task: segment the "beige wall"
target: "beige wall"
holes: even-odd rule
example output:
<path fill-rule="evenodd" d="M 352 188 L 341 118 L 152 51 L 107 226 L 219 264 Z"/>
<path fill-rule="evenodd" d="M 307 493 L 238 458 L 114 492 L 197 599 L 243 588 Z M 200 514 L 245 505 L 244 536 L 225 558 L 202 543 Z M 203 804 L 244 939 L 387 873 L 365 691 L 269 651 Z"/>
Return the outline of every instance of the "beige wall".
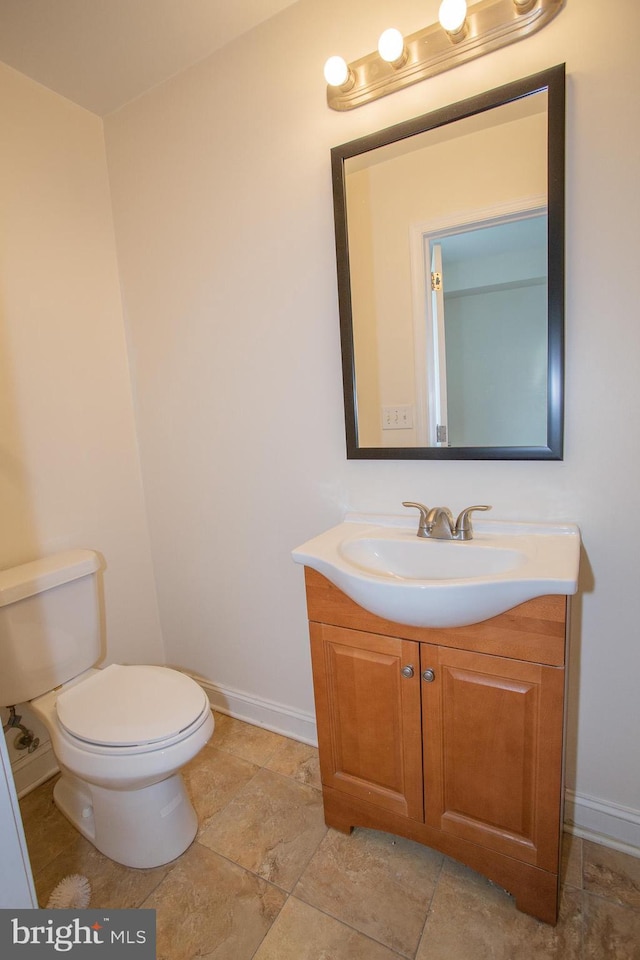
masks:
<path fill-rule="evenodd" d="M 403 498 L 460 507 L 474 501 L 493 503 L 495 518 L 570 520 L 580 523 L 585 545 L 581 597 L 574 607 L 567 777 L 582 825 L 640 847 L 640 776 L 637 759 L 640 594 L 636 588 L 640 443 L 634 416 L 639 401 L 636 273 L 639 201 L 636 185 L 639 136 L 629 111 L 639 84 L 634 42 L 603 28 L 599 0 L 570 1 L 557 19 L 535 37 L 356 111 L 340 115 L 326 109 L 321 63 L 336 49 L 352 60 L 370 51 L 388 21 L 387 0 L 302 0 L 296 6 L 106 120 L 105 133 L 146 500 L 167 660 L 196 669 L 249 712 L 263 708 L 294 733 L 311 727 L 313 707 L 301 570 L 290 561 L 290 548 L 342 518 L 345 508 L 399 513 Z M 331 146 L 563 61 L 568 66 L 567 445 L 563 463 L 349 462 L 345 461 L 329 157 Z M 132 652 L 153 660 L 159 648 L 135 446 L 98 120 L 2 70 L 3 124 L 10 123 L 12 151 L 2 150 L 2 335 L 4 564 L 71 543 L 90 543 L 109 557 L 108 608 L 114 657 Z M 437 0 L 406 0 L 394 10 L 396 25 L 407 34 L 436 19 Z M 640 26 L 637 7 L 626 14 Z"/>
<path fill-rule="evenodd" d="M 0 64 L 0 115 L 2 119 L 2 146 L 0 150 L 0 531 L 0 566 L 6 567 L 73 546 L 92 547 L 105 557 L 106 659 L 162 662 L 163 654 L 137 450 L 101 120 Z"/>
<path fill-rule="evenodd" d="M 304 0 L 250 34 L 105 120 L 106 139 L 127 324 L 131 343 L 141 452 L 168 660 L 186 660 L 219 686 L 283 705 L 295 714 L 311 715 L 312 701 L 301 570 L 289 561 L 290 548 L 342 518 L 345 508 L 399 512 L 401 500 L 416 498 L 458 509 L 472 501 L 493 503 L 495 517 L 578 521 L 584 535 L 583 594 L 574 607 L 568 782 L 577 792 L 585 821 L 595 809 L 600 827 L 639 832 L 640 782 L 637 762 L 639 594 L 636 587 L 638 519 L 636 484 L 640 454 L 635 414 L 638 398 L 636 130 L 628 110 L 639 83 L 634 43 L 601 28 L 601 4 L 595 0 L 569 3 L 556 20 L 533 38 L 351 113 L 339 114 L 326 109 L 321 64 L 336 49 L 352 60 L 370 51 L 387 21 L 389 4 L 367 0 Z M 563 463 L 345 462 L 329 156 L 331 146 L 564 61 L 568 67 L 567 440 Z M 437 0 L 408 0 L 394 9 L 396 26 L 409 33 L 436 18 Z M 626 827 L 621 808 L 633 811 Z"/>
<path fill-rule="evenodd" d="M 350 60 L 369 52 L 388 19 L 388 4 L 366 0 L 304 0 L 229 47 L 106 119 L 105 130 L 126 316 L 132 350 L 141 451 L 167 659 L 186 660 L 221 687 L 280 704 L 303 717 L 313 712 L 301 571 L 288 559 L 291 547 L 340 519 L 345 508 L 399 512 L 401 500 L 416 498 L 458 509 L 472 501 L 493 503 L 495 518 L 577 520 L 584 535 L 583 595 L 574 608 L 568 782 L 579 793 L 583 819 L 594 809 L 607 829 L 628 829 L 615 818 L 623 807 L 634 811 L 629 829 L 637 835 L 640 813 L 637 732 L 638 621 L 636 484 L 640 455 L 634 411 L 638 402 L 636 259 L 637 248 L 636 131 L 627 109 L 639 84 L 634 44 L 601 29 L 601 4 L 595 0 L 572 1 L 546 30 L 526 41 L 356 111 L 340 114 L 327 110 L 321 72 L 325 57 L 338 49 Z M 345 462 L 329 156 L 331 146 L 564 61 L 568 66 L 567 444 L 563 463 Z M 394 9 L 396 26 L 408 33 L 436 19 L 437 0 L 408 0 Z M 590 808 L 584 796 L 604 802 Z"/>

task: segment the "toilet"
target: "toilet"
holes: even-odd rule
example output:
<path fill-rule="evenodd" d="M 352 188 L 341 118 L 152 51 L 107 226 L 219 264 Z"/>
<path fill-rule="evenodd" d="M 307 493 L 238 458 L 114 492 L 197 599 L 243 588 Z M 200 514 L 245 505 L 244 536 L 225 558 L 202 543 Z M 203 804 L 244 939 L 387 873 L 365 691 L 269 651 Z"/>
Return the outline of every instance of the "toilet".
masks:
<path fill-rule="evenodd" d="M 197 829 L 197 815 L 187 794 L 180 771 L 205 745 L 213 733 L 214 723 L 208 698 L 198 683 L 181 672 L 167 667 L 112 664 L 100 670 L 95 667 L 101 653 L 98 590 L 99 556 L 94 551 L 74 549 L 0 572 L 0 706 L 27 703 L 48 730 L 61 775 L 54 788 L 54 803 L 80 832 L 108 858 L 130 867 L 147 868 L 167 863 L 182 854 L 194 839 Z"/>

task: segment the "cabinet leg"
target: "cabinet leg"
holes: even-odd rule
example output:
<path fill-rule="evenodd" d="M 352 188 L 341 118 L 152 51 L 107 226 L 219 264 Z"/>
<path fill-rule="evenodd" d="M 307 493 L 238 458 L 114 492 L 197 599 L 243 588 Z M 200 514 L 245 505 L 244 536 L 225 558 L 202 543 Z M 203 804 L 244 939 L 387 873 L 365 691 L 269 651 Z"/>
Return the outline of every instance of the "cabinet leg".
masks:
<path fill-rule="evenodd" d="M 347 818 L 341 816 L 334 811 L 327 809 L 327 803 L 324 806 L 324 819 L 327 826 L 345 834 L 350 835 L 354 828 L 353 823 Z"/>
<path fill-rule="evenodd" d="M 551 875 L 543 875 L 542 879 L 537 883 L 522 885 L 513 893 L 517 909 L 553 926 L 557 923 L 558 913 L 558 878 Z"/>

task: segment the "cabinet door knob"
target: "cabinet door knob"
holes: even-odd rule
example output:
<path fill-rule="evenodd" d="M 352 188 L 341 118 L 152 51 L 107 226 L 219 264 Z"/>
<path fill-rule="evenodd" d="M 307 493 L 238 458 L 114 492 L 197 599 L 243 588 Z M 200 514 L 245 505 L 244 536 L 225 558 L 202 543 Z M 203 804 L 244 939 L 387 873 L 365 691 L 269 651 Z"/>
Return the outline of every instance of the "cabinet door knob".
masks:
<path fill-rule="evenodd" d="M 402 668 L 401 672 L 403 677 L 408 678 L 412 678 L 414 675 L 414 669 L 412 665 L 407 665 Z"/>
<path fill-rule="evenodd" d="M 422 673 L 422 677 L 425 682 L 433 682 L 435 679 L 435 672 L 431 669 L 427 669 Z"/>

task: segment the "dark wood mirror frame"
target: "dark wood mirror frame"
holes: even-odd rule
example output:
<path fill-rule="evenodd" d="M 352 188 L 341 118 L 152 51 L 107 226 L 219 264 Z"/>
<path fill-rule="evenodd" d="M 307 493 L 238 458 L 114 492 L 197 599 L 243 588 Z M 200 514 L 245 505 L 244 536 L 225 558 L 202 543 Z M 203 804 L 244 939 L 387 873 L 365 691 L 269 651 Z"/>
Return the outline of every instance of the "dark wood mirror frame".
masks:
<path fill-rule="evenodd" d="M 565 138 L 565 64 L 550 69 L 333 148 L 331 152 L 345 415 L 347 455 L 348 459 L 541 460 L 563 460 L 564 390 L 564 244 Z M 345 160 L 372 150 L 480 113 L 543 90 L 548 92 L 547 131 L 548 246 L 548 360 L 547 399 L 547 445 L 541 446 L 475 447 L 360 447 L 358 440 L 357 405 L 346 199 Z"/>

